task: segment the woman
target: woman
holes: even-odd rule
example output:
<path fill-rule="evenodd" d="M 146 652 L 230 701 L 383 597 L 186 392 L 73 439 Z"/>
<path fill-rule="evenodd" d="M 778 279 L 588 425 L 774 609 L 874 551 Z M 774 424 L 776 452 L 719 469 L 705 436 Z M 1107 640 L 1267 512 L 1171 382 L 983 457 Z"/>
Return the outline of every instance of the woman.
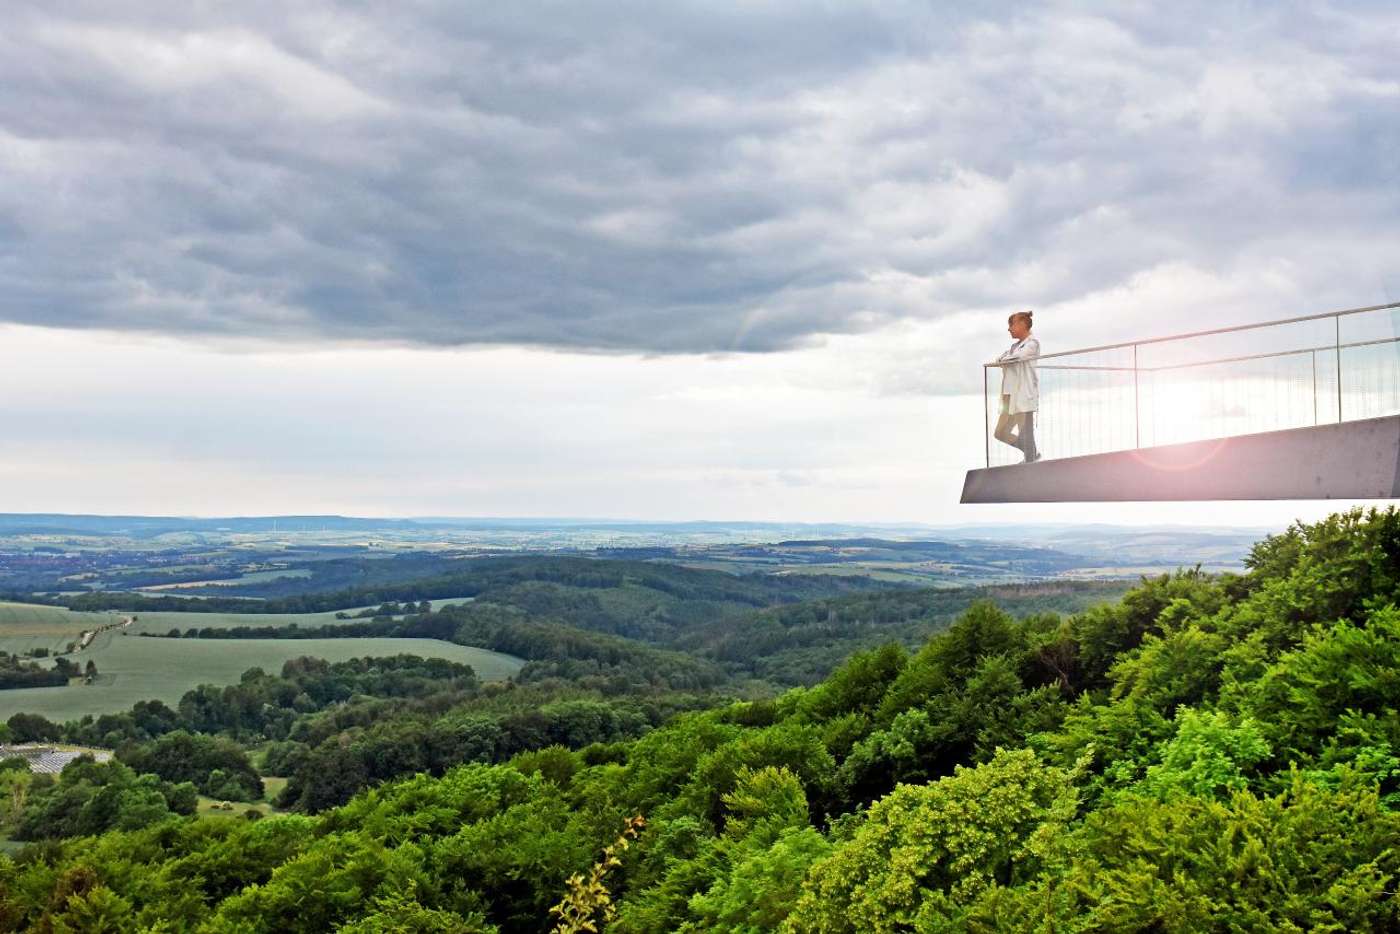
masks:
<path fill-rule="evenodd" d="M 1014 340 L 1012 347 L 998 358 L 1002 371 L 1001 408 L 994 434 L 995 439 L 1020 449 L 1027 464 L 1041 459 L 1034 438 L 1035 413 L 1038 409 L 1038 376 L 1035 363 L 1040 354 L 1040 346 L 1037 339 L 1031 336 L 1033 313 L 1028 310 L 1011 314 L 1008 320 L 1008 329 Z"/>

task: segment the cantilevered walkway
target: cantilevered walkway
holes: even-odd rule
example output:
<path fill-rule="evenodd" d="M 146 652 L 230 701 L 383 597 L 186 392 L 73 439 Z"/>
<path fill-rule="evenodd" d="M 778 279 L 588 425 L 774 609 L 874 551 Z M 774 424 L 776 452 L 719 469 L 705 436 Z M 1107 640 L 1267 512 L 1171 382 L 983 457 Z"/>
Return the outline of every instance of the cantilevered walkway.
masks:
<path fill-rule="evenodd" d="M 1020 453 L 991 437 L 999 407 L 1000 363 L 984 364 L 986 467 L 968 471 L 961 500 L 965 503 L 1193 500 L 1372 499 L 1400 497 L 1400 302 L 1042 355 L 1037 361 L 1041 390 L 1036 432 L 1042 460 L 1022 465 Z"/>

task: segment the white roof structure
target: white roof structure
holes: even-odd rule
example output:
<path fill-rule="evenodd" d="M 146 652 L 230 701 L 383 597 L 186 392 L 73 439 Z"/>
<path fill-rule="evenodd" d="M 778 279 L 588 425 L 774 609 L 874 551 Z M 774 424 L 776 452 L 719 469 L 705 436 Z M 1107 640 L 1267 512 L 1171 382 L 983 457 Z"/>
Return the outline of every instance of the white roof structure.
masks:
<path fill-rule="evenodd" d="M 104 750 L 72 749 L 60 749 L 50 746 L 26 745 L 0 745 L 0 760 L 19 757 L 27 760 L 31 773 L 40 774 L 59 774 L 70 763 L 82 755 L 92 755 L 99 763 L 111 760 L 112 752 Z"/>

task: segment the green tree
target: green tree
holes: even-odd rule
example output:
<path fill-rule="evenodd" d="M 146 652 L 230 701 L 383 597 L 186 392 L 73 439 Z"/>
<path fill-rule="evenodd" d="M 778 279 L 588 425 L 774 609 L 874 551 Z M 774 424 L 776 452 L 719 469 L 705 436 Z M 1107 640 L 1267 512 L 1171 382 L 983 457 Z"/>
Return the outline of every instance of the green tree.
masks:
<path fill-rule="evenodd" d="M 1256 723 L 1247 718 L 1236 724 L 1225 712 L 1205 713 L 1182 707 L 1175 720 L 1176 734 L 1162 746 L 1159 763 L 1149 766 L 1140 788 L 1144 792 L 1164 797 L 1182 794 L 1203 798 L 1226 799 L 1231 793 L 1248 788 L 1250 771 L 1270 755 L 1270 748 Z"/>
<path fill-rule="evenodd" d="M 924 786 L 903 785 L 873 805 L 867 818 L 849 841 L 839 844 L 828 858 L 814 866 L 783 931 L 823 934 L 931 930 L 955 917 L 959 904 L 973 899 L 992 885 L 1013 885 L 1038 873 L 1073 817 L 1077 801 L 1071 771 L 1042 765 L 1030 751 L 998 751 L 990 762 L 973 768 L 959 767 L 953 775 Z"/>
<path fill-rule="evenodd" d="M 138 929 L 132 922 L 132 905 L 103 885 L 99 884 L 83 894 L 69 895 L 61 910 L 50 917 L 51 930 L 56 934 L 121 934 Z"/>
<path fill-rule="evenodd" d="M 60 727 L 38 714 L 16 713 L 9 718 L 6 723 L 13 741 L 18 743 L 53 741 L 58 740 L 62 735 Z"/>
<path fill-rule="evenodd" d="M 1390 931 L 1400 924 L 1400 906 L 1393 894 L 1400 883 L 1400 815 L 1383 810 L 1373 789 L 1324 790 L 1296 776 L 1289 790 L 1275 797 L 1258 797 L 1248 791 L 1235 792 L 1227 802 L 1186 796 L 1165 801 L 1132 796 L 1090 815 L 1068 844 L 1075 859 L 1018 886 L 988 889 L 964 911 L 959 926 L 974 931 L 1110 931 L 1188 934 L 1205 931 Z"/>

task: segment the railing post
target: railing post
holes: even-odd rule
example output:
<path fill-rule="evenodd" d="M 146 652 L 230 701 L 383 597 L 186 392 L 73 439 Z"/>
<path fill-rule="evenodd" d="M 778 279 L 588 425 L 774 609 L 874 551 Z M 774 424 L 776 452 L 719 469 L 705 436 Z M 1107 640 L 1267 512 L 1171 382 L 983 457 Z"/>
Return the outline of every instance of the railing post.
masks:
<path fill-rule="evenodd" d="M 1340 332 L 1340 316 L 1334 316 L 1335 330 L 1335 354 L 1337 373 L 1337 391 L 1338 423 L 1340 424 L 1343 420 L 1342 374 Z"/>
<path fill-rule="evenodd" d="M 1134 343 L 1133 348 L 1134 409 L 1135 447 L 1140 448 L 1140 413 L 1139 390 L 1138 351 L 1138 345 Z"/>
<path fill-rule="evenodd" d="M 989 403 L 989 380 L 988 365 L 984 364 L 984 442 L 986 450 L 986 466 L 990 468 L 990 426 Z"/>

